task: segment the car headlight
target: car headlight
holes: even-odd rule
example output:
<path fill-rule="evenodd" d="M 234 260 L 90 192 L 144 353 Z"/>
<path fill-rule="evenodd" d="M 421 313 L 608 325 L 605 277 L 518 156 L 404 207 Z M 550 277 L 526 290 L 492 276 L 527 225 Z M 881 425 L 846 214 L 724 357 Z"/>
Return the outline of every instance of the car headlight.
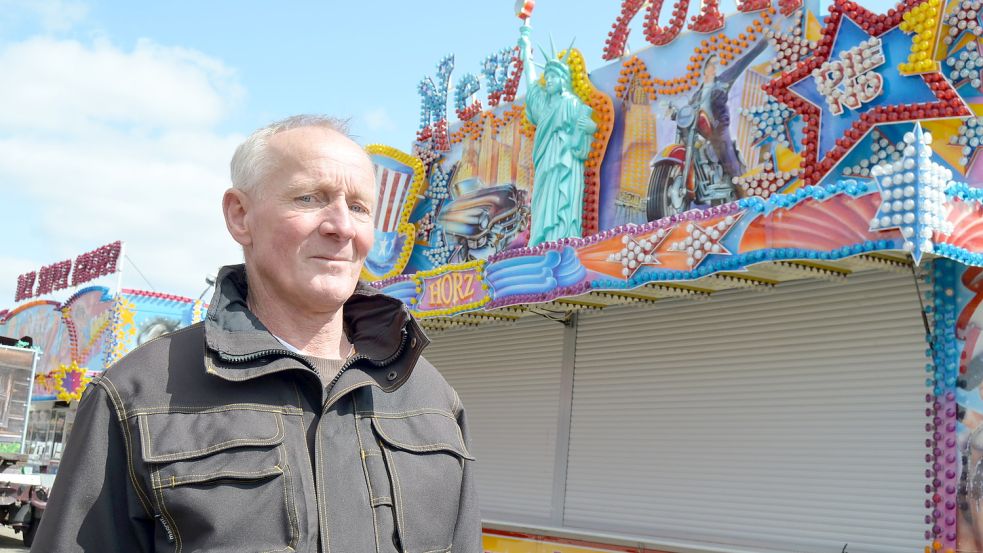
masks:
<path fill-rule="evenodd" d="M 490 226 L 490 217 L 487 212 L 483 212 L 479 217 L 478 222 L 478 226 L 482 231 L 487 230 Z"/>

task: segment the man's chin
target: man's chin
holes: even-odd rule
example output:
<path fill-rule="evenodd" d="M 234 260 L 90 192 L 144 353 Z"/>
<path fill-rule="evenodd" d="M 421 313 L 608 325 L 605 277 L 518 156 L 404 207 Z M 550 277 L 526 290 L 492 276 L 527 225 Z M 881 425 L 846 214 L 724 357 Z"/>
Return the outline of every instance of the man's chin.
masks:
<path fill-rule="evenodd" d="M 352 294 L 355 287 L 355 282 L 349 281 L 346 274 L 345 282 L 341 282 L 341 277 L 332 278 L 338 282 L 321 283 L 313 288 L 307 296 L 310 300 L 312 305 L 316 305 L 320 307 L 336 307 L 346 302 Z"/>

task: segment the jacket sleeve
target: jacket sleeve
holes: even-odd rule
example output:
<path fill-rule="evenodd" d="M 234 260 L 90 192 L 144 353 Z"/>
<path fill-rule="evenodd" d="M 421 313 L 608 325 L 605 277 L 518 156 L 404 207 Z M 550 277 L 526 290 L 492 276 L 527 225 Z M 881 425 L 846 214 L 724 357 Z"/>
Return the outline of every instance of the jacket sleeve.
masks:
<path fill-rule="evenodd" d="M 479 553 L 483 552 L 482 541 L 482 528 L 476 488 L 474 468 L 475 461 L 469 460 L 464 460 L 464 464 L 460 504 L 454 536 L 452 549 L 454 553 Z M 462 406 L 457 418 L 466 447 L 471 451 L 471 444 L 467 427 L 465 412 Z"/>
<path fill-rule="evenodd" d="M 99 381 L 91 383 L 78 405 L 76 417 L 32 550 L 45 553 L 82 552 L 150 552 L 154 550 L 153 520 L 143 502 L 145 497 L 139 497 L 130 479 L 126 437 L 110 397 Z"/>

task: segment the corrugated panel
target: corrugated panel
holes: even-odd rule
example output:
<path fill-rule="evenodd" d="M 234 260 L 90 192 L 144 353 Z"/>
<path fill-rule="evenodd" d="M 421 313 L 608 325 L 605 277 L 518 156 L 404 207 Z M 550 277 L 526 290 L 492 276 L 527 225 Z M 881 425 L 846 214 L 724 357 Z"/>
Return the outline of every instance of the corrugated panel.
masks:
<path fill-rule="evenodd" d="M 526 523 L 547 521 L 550 516 L 562 356 L 563 324 L 542 319 L 523 319 L 510 326 L 491 326 L 434 333 L 425 354 L 458 392 L 467 411 L 474 454 L 477 458 L 477 482 L 482 513 L 485 518 Z"/>
<path fill-rule="evenodd" d="M 701 544 L 728 545 L 757 552 L 834 553 L 847 544 L 850 553 L 896 553 L 923 549 L 925 524 L 925 343 L 917 296 L 911 276 L 868 272 L 850 277 L 846 284 L 799 282 L 781 285 L 768 294 L 740 291 L 716 294 L 707 302 L 667 301 L 650 308 L 613 308 L 581 317 L 578 332 L 572 420 L 564 523 L 569 526 Z"/>

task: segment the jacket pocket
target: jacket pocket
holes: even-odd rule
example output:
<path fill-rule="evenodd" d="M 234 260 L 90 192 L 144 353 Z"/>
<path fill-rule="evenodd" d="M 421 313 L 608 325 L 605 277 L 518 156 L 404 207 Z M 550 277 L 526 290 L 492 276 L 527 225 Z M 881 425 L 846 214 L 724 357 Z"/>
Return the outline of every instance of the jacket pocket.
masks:
<path fill-rule="evenodd" d="M 365 458 L 370 480 L 370 489 L 376 504 L 390 499 L 394 512 L 397 550 L 407 553 L 434 553 L 450 551 L 460 503 L 463 463 L 473 458 L 465 446 L 460 429 L 455 419 L 440 414 L 426 413 L 405 416 L 395 415 L 371 417 L 371 425 L 380 447 L 378 461 L 370 454 Z"/>
<path fill-rule="evenodd" d="M 138 416 L 143 461 L 147 464 L 163 530 L 177 551 L 242 552 L 271 552 L 292 551 L 298 536 L 298 519 L 294 502 L 293 481 L 283 445 L 284 427 L 281 413 L 243 408 L 208 411 L 143 414 Z"/>

